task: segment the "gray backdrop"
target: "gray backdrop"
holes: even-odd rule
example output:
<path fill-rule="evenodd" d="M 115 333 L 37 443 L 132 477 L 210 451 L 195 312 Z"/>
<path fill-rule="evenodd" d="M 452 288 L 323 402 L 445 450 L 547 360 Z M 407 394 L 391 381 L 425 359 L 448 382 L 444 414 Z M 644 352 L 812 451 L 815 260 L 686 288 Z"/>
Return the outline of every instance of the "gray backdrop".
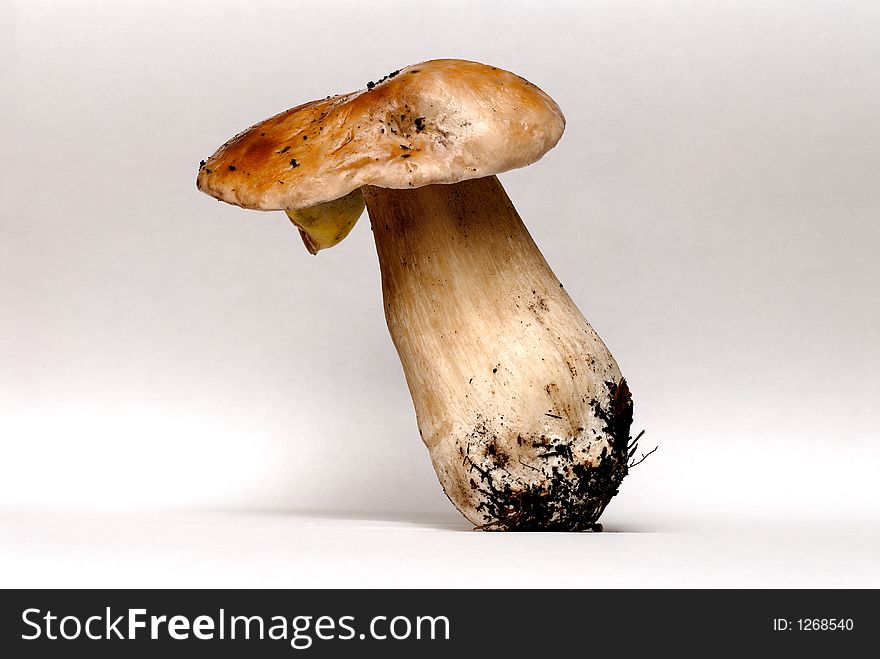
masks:
<path fill-rule="evenodd" d="M 283 214 L 250 212 L 216 202 L 194 189 L 197 163 L 233 134 L 262 118 L 307 100 L 356 89 L 403 65 L 438 57 L 469 58 L 513 70 L 555 97 L 569 121 L 560 145 L 536 165 L 500 177 L 550 264 L 617 358 L 635 396 L 637 429 L 646 428 L 643 447 L 661 449 L 633 471 L 602 521 L 639 529 L 662 529 L 717 518 L 820 519 L 879 516 L 876 484 L 880 353 L 877 289 L 880 200 L 880 5 L 869 1 L 829 2 L 231 2 L 206 2 L 6 2 L 0 5 L 3 146 L 0 209 L 0 508 L 78 510 L 155 508 L 320 509 L 406 517 L 412 510 L 457 518 L 437 484 L 419 436 L 399 363 L 384 326 L 377 261 L 366 216 L 342 245 L 312 258 Z"/>

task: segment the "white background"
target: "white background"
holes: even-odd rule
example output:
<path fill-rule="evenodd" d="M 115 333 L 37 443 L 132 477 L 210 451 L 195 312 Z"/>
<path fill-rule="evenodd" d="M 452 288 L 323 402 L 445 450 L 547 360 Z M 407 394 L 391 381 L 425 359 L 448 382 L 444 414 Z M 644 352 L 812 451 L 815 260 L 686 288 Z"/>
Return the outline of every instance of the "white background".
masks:
<path fill-rule="evenodd" d="M 3 92 L 0 216 L 0 586 L 863 586 L 880 587 L 880 447 L 880 314 L 877 296 L 880 192 L 880 6 L 872 2 L 237 2 L 5 2 L 0 5 L 0 56 Z M 561 143 L 539 163 L 500 178 L 557 275 L 617 358 L 632 388 L 644 449 L 661 448 L 631 473 L 603 517 L 606 534 L 475 534 L 444 497 L 420 441 L 403 375 L 384 325 L 377 260 L 366 216 L 341 246 L 311 258 L 284 214 L 251 212 L 218 203 L 195 190 L 197 163 L 240 129 L 301 102 L 361 87 L 402 66 L 438 56 L 472 59 L 515 71 L 555 97 L 569 121 Z"/>

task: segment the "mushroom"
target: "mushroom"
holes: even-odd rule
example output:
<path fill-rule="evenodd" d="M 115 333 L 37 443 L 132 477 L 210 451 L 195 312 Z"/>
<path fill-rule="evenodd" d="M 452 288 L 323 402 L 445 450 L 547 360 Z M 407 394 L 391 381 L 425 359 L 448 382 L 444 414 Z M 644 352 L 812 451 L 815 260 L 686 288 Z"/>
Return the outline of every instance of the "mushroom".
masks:
<path fill-rule="evenodd" d="M 495 175 L 539 160 L 561 137 L 566 122 L 557 104 L 535 85 L 508 71 L 465 60 L 431 60 L 396 71 L 362 90 L 307 103 L 262 121 L 231 139 L 199 167 L 197 188 L 223 201 L 253 210 L 285 210 L 312 254 L 343 240 L 366 206 L 378 251 L 387 326 L 400 358 L 414 405 L 419 430 L 445 493 L 462 514 L 478 528 L 489 530 L 599 530 L 597 521 L 628 472 L 628 460 L 635 443 L 630 434 L 632 407 L 630 392 L 614 358 L 552 272 Z"/>

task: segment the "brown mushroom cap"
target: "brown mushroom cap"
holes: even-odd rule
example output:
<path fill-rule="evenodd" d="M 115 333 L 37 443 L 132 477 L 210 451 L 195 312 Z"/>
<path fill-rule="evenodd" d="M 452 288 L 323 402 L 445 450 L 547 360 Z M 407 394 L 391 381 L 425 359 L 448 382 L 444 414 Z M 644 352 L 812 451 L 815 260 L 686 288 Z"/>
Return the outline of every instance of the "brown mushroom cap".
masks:
<path fill-rule="evenodd" d="M 532 164 L 555 146 L 564 131 L 565 120 L 557 104 L 536 86 L 508 71 L 469 61 L 446 59 L 420 63 L 393 73 L 362 90 L 300 105 L 259 123 L 235 136 L 199 167 L 197 185 L 200 190 L 223 201 L 254 210 L 283 210 L 300 209 L 337 199 L 364 185 L 401 189 L 483 177 Z"/>

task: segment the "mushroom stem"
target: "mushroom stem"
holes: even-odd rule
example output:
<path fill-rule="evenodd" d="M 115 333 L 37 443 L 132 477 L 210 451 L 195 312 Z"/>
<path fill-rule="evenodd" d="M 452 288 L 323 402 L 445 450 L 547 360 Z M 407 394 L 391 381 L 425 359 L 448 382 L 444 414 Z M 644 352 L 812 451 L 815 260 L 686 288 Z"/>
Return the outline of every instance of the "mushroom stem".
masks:
<path fill-rule="evenodd" d="M 454 183 L 403 190 L 364 186 L 363 192 L 373 229 L 381 271 L 385 312 L 388 327 L 401 361 L 414 404 L 419 429 L 445 493 L 461 512 L 479 528 L 498 530 L 580 530 L 592 528 L 626 474 L 632 410 L 629 391 L 612 355 L 567 294 L 532 239 L 496 176 Z"/>

